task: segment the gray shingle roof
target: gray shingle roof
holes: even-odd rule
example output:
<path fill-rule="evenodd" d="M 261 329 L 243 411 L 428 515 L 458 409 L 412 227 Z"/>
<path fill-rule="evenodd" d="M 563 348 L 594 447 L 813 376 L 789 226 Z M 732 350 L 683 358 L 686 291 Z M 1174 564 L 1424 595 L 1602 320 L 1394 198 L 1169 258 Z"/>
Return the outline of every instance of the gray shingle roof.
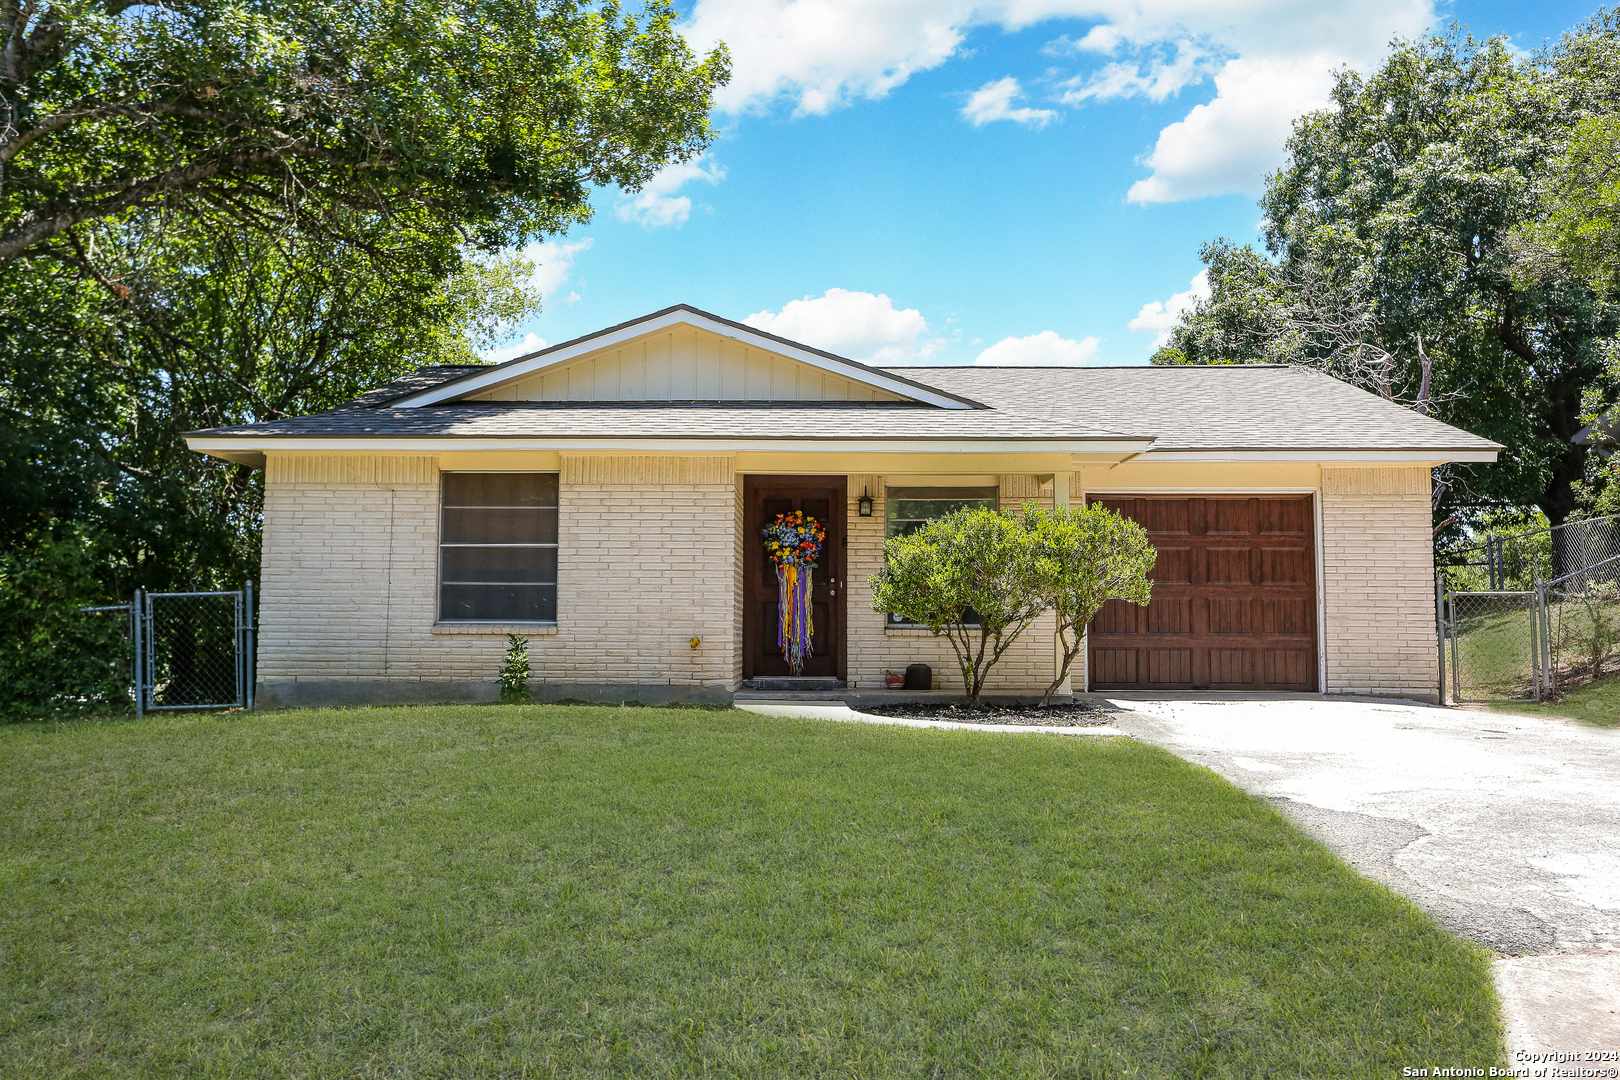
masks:
<path fill-rule="evenodd" d="M 1242 450 L 1410 450 L 1477 451 L 1498 449 L 1500 445 L 1404 408 L 1318 371 L 1292 365 L 1034 368 L 945 366 L 905 369 L 922 382 L 977 399 L 996 410 L 1006 409 L 1030 416 L 1057 417 L 1079 425 L 1113 423 L 1156 435 L 1153 451 Z"/>
<path fill-rule="evenodd" d="M 398 408 L 346 406 L 332 412 L 192 434 L 215 436 L 373 436 L 469 438 L 516 437 L 774 438 L 791 439 L 950 439 L 1093 440 L 1146 439 L 1152 436 L 1062 418 L 995 409 L 952 410 L 907 404 L 762 402 L 758 403 L 611 403 L 507 402 Z"/>
<path fill-rule="evenodd" d="M 206 436 L 277 437 L 422 437 L 449 438 L 550 437 L 934 439 L 1106 440 L 1154 438 L 1152 451 L 1390 451 L 1479 452 L 1500 448 L 1494 443 L 1396 405 L 1316 371 L 1297 367 L 1255 365 L 1210 367 L 909 367 L 885 369 L 929 386 L 982 403 L 988 408 L 960 410 L 890 403 L 704 402 L 617 403 L 509 402 L 390 408 L 385 403 L 477 370 L 469 366 L 423 368 L 327 413 L 193 433 Z"/>

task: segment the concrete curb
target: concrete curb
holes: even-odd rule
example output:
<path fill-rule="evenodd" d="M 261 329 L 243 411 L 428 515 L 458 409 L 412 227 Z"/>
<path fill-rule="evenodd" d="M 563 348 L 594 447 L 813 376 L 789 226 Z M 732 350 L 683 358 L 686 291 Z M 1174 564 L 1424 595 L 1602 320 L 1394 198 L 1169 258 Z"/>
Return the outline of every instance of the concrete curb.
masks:
<path fill-rule="evenodd" d="M 1091 727 L 1050 727 L 1004 724 L 980 724 L 882 716 L 859 712 L 841 704 L 786 702 L 779 703 L 748 701 L 734 704 L 738 709 L 772 717 L 813 719 L 927 729 L 958 730 L 1015 734 L 1084 735 L 1106 735 L 1132 737 L 1127 733 L 1111 725 Z"/>

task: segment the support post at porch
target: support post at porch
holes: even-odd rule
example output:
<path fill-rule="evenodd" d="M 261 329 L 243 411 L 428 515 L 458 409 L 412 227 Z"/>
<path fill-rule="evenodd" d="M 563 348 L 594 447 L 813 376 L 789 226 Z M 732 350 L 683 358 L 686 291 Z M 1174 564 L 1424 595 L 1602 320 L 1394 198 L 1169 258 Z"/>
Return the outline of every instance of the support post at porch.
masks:
<path fill-rule="evenodd" d="M 1055 472 L 1053 476 L 1053 508 L 1067 508 L 1070 504 L 1071 472 Z M 1055 635 L 1054 642 L 1054 675 L 1061 669 L 1062 659 L 1061 639 Z M 1072 676 L 1066 676 L 1056 692 L 1061 695 L 1069 695 L 1073 693 Z"/>

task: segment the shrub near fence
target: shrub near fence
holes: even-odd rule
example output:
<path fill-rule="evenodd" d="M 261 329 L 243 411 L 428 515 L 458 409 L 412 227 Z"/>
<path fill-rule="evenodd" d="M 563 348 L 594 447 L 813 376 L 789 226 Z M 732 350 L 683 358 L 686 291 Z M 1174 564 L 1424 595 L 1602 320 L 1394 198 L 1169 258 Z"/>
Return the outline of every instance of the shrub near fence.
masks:
<path fill-rule="evenodd" d="M 15 721 L 96 713 L 130 709 L 130 630 L 127 604 L 117 611 L 80 609 L 101 591 L 89 572 L 78 537 L 70 536 L 56 540 L 36 540 L 26 560 L 12 552 L 0 551 L 0 720 Z"/>

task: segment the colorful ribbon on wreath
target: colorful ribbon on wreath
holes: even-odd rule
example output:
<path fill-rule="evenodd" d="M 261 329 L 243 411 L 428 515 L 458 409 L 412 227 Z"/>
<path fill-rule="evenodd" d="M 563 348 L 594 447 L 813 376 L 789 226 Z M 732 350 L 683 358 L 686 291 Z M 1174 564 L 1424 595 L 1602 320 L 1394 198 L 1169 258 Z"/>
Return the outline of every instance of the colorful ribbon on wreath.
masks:
<path fill-rule="evenodd" d="M 778 565 L 780 618 L 779 623 L 779 645 L 793 675 L 802 673 L 805 658 L 811 653 L 813 630 L 810 595 L 812 586 L 813 566 Z"/>
<path fill-rule="evenodd" d="M 779 585 L 779 645 L 792 675 L 800 674 L 813 646 L 813 622 L 811 610 L 811 591 L 815 560 L 825 540 L 825 530 L 816 519 L 798 510 L 778 515 L 763 531 L 767 551 L 777 570 Z"/>

